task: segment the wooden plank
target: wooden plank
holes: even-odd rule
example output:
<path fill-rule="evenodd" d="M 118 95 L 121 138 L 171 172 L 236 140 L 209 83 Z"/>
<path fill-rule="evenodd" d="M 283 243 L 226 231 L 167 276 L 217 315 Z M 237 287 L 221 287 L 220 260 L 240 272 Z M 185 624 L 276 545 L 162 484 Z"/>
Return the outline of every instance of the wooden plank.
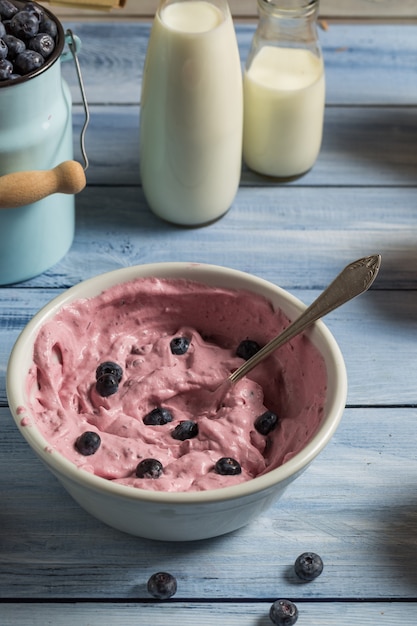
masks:
<path fill-rule="evenodd" d="M 273 180 L 258 175 L 244 167 L 242 173 L 241 186 L 262 186 L 266 189 L 276 190 L 277 195 L 285 189 L 294 187 L 339 186 L 387 186 L 408 187 L 416 185 L 417 152 L 415 148 L 417 131 L 417 106 L 400 108 L 390 107 L 330 107 L 326 108 L 322 147 L 318 158 L 311 171 L 289 184 L 280 184 Z M 90 122 L 86 135 L 86 148 L 90 163 L 87 178 L 89 185 L 140 185 L 139 162 L 139 107 L 106 107 L 92 106 Z M 85 115 L 78 105 L 73 112 L 75 158 L 82 161 L 78 142 Z"/>
<path fill-rule="evenodd" d="M 39 288 L 64 288 L 95 274 L 130 265 L 163 261 L 191 261 L 219 264 L 255 273 L 288 289 L 306 289 L 323 288 L 346 263 L 367 254 L 378 252 L 383 255 L 383 268 L 374 289 L 416 289 L 417 249 L 415 245 L 415 189 L 335 188 L 286 187 L 271 189 L 241 188 L 230 211 L 218 222 L 200 229 L 183 229 L 163 222 L 153 215 L 147 206 L 140 188 L 120 187 L 90 187 L 77 197 L 77 212 L 76 235 L 73 245 L 66 257 L 48 271 L 23 285 Z"/>
<path fill-rule="evenodd" d="M 320 16 L 328 18 L 355 18 L 359 17 L 372 19 L 385 18 L 417 18 L 417 8 L 415 0 L 397 0 L 393 3 L 386 0 L 351 0 L 347 2 L 340 2 L 340 0 L 320 0 Z M 68 16 L 79 18 L 92 17 L 113 20 L 118 19 L 150 17 L 154 15 L 159 0 L 127 0 L 126 6 L 122 9 L 116 9 L 109 13 L 103 12 L 52 6 L 53 13 L 63 18 Z M 230 8 L 234 17 L 257 17 L 257 5 L 256 0 L 229 0 Z M 46 2 L 40 2 L 46 6 L 51 6 Z M 95 0 L 86 0 L 91 2 Z"/>
<path fill-rule="evenodd" d="M 343 24 L 336 24 L 320 34 L 326 69 L 326 105 L 395 105 L 412 106 L 417 104 L 417 82 L 415 78 L 415 60 L 417 56 L 417 25 L 357 25 L 353 28 Z M 71 27 L 83 42 L 79 57 L 88 99 L 91 104 L 139 104 L 143 67 L 149 35 L 149 25 L 134 23 L 122 24 L 69 22 L 65 27 Z M 254 25 L 240 25 L 236 28 L 242 64 L 246 60 L 254 31 Z M 73 63 L 62 63 L 62 73 L 70 85 L 75 104 L 81 102 L 80 93 Z M 383 114 L 377 113 L 376 120 Z M 123 46 L 118 45 L 122 39 Z"/>
<path fill-rule="evenodd" d="M 3 436 L 0 442 L 0 494 L 2 505 L 0 516 L 0 598 L 4 600 L 31 598 L 53 600 L 122 600 L 135 602 L 148 598 L 146 580 L 155 571 L 171 571 L 178 579 L 177 601 L 221 600 L 272 601 L 279 596 L 297 598 L 302 602 L 319 600 L 400 599 L 416 600 L 417 563 L 414 556 L 417 545 L 417 518 L 415 510 L 415 478 L 417 471 L 415 448 L 415 411 L 400 408 L 348 409 L 333 440 L 307 470 L 271 509 L 245 528 L 221 538 L 193 543 L 154 542 L 126 535 L 103 525 L 79 508 L 29 449 L 16 428 L 7 409 L 0 410 Z M 325 566 L 321 577 L 310 584 L 299 584 L 292 574 L 294 559 L 305 550 L 314 550 L 322 556 Z"/>
<path fill-rule="evenodd" d="M 211 604 L 182 602 L 178 603 L 167 602 L 163 604 L 140 604 L 105 603 L 105 605 L 68 603 L 50 604 L 42 605 L 30 603 L 26 604 L 4 604 L 0 606 L 0 616 L 4 626 L 72 626 L 76 622 L 78 626 L 100 626 L 111 623 L 135 626 L 139 623 L 155 626 L 164 626 L 168 623 L 174 626 L 222 626 L 226 623 L 231 626 L 271 626 L 268 615 L 270 603 L 228 603 Z M 298 603 L 300 625 L 304 622 L 310 626 L 350 626 L 355 623 L 365 626 L 374 626 L 378 624 L 385 626 L 415 626 L 415 606 L 414 602 L 338 603 L 306 603 Z"/>

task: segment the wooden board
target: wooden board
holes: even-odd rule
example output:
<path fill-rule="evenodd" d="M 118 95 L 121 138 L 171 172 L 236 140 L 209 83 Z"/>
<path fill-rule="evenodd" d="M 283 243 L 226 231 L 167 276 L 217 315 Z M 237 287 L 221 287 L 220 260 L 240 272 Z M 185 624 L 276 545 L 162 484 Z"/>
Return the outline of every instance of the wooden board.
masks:
<path fill-rule="evenodd" d="M 397 0 L 393 2 L 386 0 L 352 0 L 342 2 L 338 0 L 320 0 L 320 16 L 324 18 L 365 18 L 369 19 L 388 18 L 417 18 L 417 6 L 415 0 Z M 121 9 L 115 9 L 108 13 L 83 9 L 74 9 L 52 6 L 53 13 L 62 17 L 100 17 L 104 19 L 118 19 L 152 17 L 158 5 L 158 0 L 127 0 L 125 7 Z M 257 0 L 229 0 L 229 5 L 234 16 L 239 17 L 257 17 Z M 94 0 L 85 0 L 85 4 L 94 3 Z M 45 6 L 49 4 L 44 2 Z"/>

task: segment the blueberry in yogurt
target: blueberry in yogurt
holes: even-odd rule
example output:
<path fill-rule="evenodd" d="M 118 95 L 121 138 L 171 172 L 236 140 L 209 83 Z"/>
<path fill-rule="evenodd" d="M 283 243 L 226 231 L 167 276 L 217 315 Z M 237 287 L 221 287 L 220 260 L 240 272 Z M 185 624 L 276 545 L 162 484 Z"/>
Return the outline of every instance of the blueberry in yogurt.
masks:
<path fill-rule="evenodd" d="M 161 407 L 157 407 L 148 413 L 143 419 L 144 425 L 158 425 L 156 426 L 164 425 L 172 421 L 173 417 L 171 413 L 168 409 Z"/>
<path fill-rule="evenodd" d="M 80 435 L 77 439 L 75 443 L 76 449 L 84 456 L 89 456 L 95 454 L 99 448 L 101 444 L 101 439 L 99 435 L 95 432 L 91 431 L 87 431 Z"/>
<path fill-rule="evenodd" d="M 274 412 L 267 410 L 262 414 L 257 417 L 254 424 L 255 428 L 259 433 L 263 435 L 267 435 L 274 430 L 277 426 L 279 421 L 277 416 Z"/>
<path fill-rule="evenodd" d="M 162 475 L 163 471 L 163 467 L 160 461 L 156 459 L 152 458 L 148 458 L 143 460 L 137 465 L 136 470 L 136 476 L 139 478 L 144 478 L 157 479 Z"/>
<path fill-rule="evenodd" d="M 96 389 L 98 394 L 103 397 L 107 397 L 114 394 L 118 391 L 119 385 L 123 375 L 123 371 L 120 365 L 111 361 L 106 361 L 99 365 L 96 370 Z"/>
<path fill-rule="evenodd" d="M 248 339 L 244 339 L 246 340 L 242 340 L 237 348 L 236 353 L 237 356 L 246 360 L 247 360 L 256 354 L 260 349 L 260 345 L 256 341 Z"/>
<path fill-rule="evenodd" d="M 190 340 L 186 337 L 174 337 L 170 343 L 170 347 L 172 354 L 177 355 L 181 355 L 185 354 L 188 350 L 190 344 Z"/>
<path fill-rule="evenodd" d="M 199 431 L 199 428 L 197 423 L 191 420 L 183 420 L 174 429 L 171 434 L 172 438 L 177 440 L 184 441 L 188 439 L 191 439 L 197 436 Z"/>
<path fill-rule="evenodd" d="M 241 473 L 241 466 L 239 462 L 231 457 L 222 457 L 216 462 L 215 466 L 215 470 L 218 474 L 223 475 L 236 475 Z"/>
<path fill-rule="evenodd" d="M 119 384 L 116 377 L 111 374 L 105 374 L 97 379 L 96 384 L 96 389 L 98 394 L 102 397 L 108 397 L 116 393 L 119 388 Z"/>
<path fill-rule="evenodd" d="M 113 375 L 117 380 L 119 384 L 123 375 L 123 371 L 122 367 L 118 364 L 112 361 L 105 361 L 98 366 L 96 370 L 96 379 L 97 379 L 104 375 L 109 374 Z"/>

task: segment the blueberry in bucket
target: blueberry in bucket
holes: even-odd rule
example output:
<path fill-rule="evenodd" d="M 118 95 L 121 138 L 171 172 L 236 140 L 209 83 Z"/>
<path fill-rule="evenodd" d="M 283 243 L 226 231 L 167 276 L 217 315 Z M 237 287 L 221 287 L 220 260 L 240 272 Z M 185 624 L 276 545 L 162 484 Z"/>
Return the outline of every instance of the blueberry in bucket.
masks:
<path fill-rule="evenodd" d="M 13 71 L 13 66 L 11 62 L 6 59 L 0 59 L 0 81 L 7 80 L 11 78 Z"/>
<path fill-rule="evenodd" d="M 4 20 L 9 20 L 18 12 L 18 8 L 9 0 L 0 0 L 0 17 Z"/>
<path fill-rule="evenodd" d="M 0 38 L 0 59 L 6 59 L 6 58 L 8 54 L 8 47 L 5 42 L 4 39 Z"/>
<path fill-rule="evenodd" d="M 29 40 L 28 45 L 29 49 L 33 50 L 41 54 L 44 58 L 48 58 L 55 48 L 55 44 L 54 40 L 51 35 L 44 33 L 40 33 Z"/>
<path fill-rule="evenodd" d="M 39 20 L 37 16 L 31 12 L 27 11 L 20 11 L 12 17 L 10 24 L 10 29 L 12 34 L 21 39 L 27 39 L 35 36 L 39 31 Z"/>
<path fill-rule="evenodd" d="M 25 11 L 30 13 L 36 16 L 40 22 L 44 14 L 44 11 L 41 6 L 31 1 L 27 1 L 25 4 L 24 9 Z"/>
<path fill-rule="evenodd" d="M 21 40 L 14 36 L 9 34 L 6 34 L 3 39 L 7 46 L 8 50 L 8 55 L 9 60 L 15 59 L 17 55 L 24 51 L 26 48 L 25 43 Z"/>
<path fill-rule="evenodd" d="M 34 2 L 16 3 L 6 0 L 0 0 L 0 60 L 4 58 L 12 64 L 12 72 L 3 63 L 0 79 L 2 81 L 15 79 L 33 73 L 44 65 L 44 61 L 52 56 L 58 41 L 58 23 L 41 7 Z"/>
<path fill-rule="evenodd" d="M 44 14 L 40 22 L 40 29 L 39 29 L 41 33 L 44 33 L 49 35 L 55 39 L 57 35 L 58 30 L 55 22 L 51 19 L 45 14 Z"/>
<path fill-rule="evenodd" d="M 16 57 L 14 66 L 18 73 L 25 75 L 39 68 L 44 64 L 45 60 L 43 56 L 37 52 L 33 50 L 25 50 Z"/>

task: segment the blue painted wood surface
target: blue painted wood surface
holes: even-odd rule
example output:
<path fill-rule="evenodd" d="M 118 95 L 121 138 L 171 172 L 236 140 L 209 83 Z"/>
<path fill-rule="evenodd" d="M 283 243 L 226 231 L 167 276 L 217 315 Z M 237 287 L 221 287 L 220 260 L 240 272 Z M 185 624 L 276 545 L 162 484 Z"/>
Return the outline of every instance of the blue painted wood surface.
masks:
<path fill-rule="evenodd" d="M 270 602 L 281 596 L 296 600 L 300 610 L 299 625 L 414 625 L 417 599 L 417 348 L 417 25 L 333 24 L 321 35 L 326 64 L 327 98 L 323 147 L 315 167 L 303 178 L 282 186 L 243 169 L 241 187 L 229 213 L 215 224 L 199 229 L 183 229 L 163 223 L 150 213 L 140 187 L 138 146 L 140 85 L 149 24 L 68 23 L 84 42 L 80 58 L 92 113 L 85 143 L 90 157 L 87 189 L 78 196 L 75 242 L 66 257 L 49 271 L 23 284 L 0 288 L 0 624 L 4 626 L 169 624 L 267 626 Z M 308 304 L 349 260 L 374 252 L 382 253 L 383 267 L 371 292 L 329 315 L 326 322 L 338 341 L 345 357 L 349 380 L 347 409 L 334 439 L 315 462 L 273 508 L 249 526 L 229 536 L 190 545 L 157 543 L 130 537 L 100 524 L 78 507 L 32 453 L 16 429 L 7 406 L 5 380 L 7 360 L 18 333 L 40 307 L 64 289 L 95 274 L 133 264 L 172 260 L 190 260 L 225 265 L 257 274 L 284 287 Z M 311 584 L 297 584 L 290 570 L 297 555 L 306 549 L 320 552 L 326 565 L 322 576 Z M 146 582 L 151 573 L 165 568 L 178 577 L 178 593 L 170 602 L 154 603 L 146 592 Z M 84 118 L 73 66 L 63 63 L 63 72 L 73 91 L 75 143 Z M 237 26 L 242 59 L 246 56 L 254 25 Z"/>

